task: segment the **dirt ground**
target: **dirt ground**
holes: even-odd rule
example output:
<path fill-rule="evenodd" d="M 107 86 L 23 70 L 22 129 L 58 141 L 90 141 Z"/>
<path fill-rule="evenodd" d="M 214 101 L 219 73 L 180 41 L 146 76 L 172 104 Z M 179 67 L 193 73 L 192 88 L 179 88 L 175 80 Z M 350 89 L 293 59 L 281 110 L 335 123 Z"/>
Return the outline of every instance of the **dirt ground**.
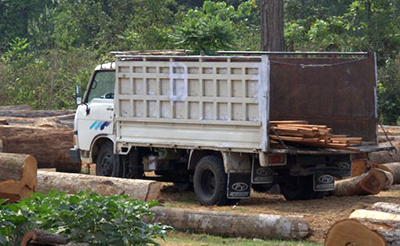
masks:
<path fill-rule="evenodd" d="M 253 192 L 251 198 L 240 201 L 236 206 L 224 206 L 220 207 L 216 206 L 208 207 L 201 206 L 197 201 L 193 192 L 173 192 L 167 186 L 162 193 L 164 200 L 163 202 L 165 206 L 218 211 L 224 211 L 246 213 L 285 215 L 293 215 L 304 216 L 309 223 L 312 230 L 312 234 L 307 240 L 313 242 L 323 242 L 326 234 L 330 227 L 337 221 L 348 218 L 352 211 L 359 209 L 370 209 L 375 202 L 387 202 L 400 204 L 400 185 L 394 185 L 390 190 L 382 192 L 375 196 L 330 197 L 319 200 L 299 201 L 286 201 L 282 195 Z"/>

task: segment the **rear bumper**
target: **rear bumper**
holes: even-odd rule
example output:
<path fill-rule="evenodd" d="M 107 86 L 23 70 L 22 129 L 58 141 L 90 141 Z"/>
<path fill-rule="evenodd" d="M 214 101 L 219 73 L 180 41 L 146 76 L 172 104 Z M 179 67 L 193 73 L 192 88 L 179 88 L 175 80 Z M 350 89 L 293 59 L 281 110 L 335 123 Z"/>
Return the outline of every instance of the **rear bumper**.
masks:
<path fill-rule="evenodd" d="M 69 150 L 70 154 L 70 158 L 71 162 L 78 163 L 82 162 L 81 161 L 81 158 L 80 149 L 72 148 Z"/>

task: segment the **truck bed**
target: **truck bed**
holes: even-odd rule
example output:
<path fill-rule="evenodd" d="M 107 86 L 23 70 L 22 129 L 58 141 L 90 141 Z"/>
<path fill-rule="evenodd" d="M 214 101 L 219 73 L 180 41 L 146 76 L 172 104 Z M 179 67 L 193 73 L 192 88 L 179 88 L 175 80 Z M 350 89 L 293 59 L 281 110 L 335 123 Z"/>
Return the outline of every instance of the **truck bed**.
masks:
<path fill-rule="evenodd" d="M 328 149 L 269 149 L 268 120 L 306 120 L 313 124 L 324 124 L 333 128 L 336 134 L 361 137 L 368 143 L 368 147 L 362 147 L 362 152 L 377 149 L 376 77 L 375 57 L 373 53 L 342 53 L 338 54 L 316 53 L 287 53 L 282 54 L 276 53 L 264 53 L 223 56 L 160 56 L 138 55 L 117 55 L 116 68 L 115 115 L 117 134 L 117 148 L 132 146 L 195 149 L 209 149 L 221 151 L 246 152 L 250 153 L 265 152 L 287 153 L 292 152 L 312 154 L 320 153 L 335 154 L 336 151 Z"/>

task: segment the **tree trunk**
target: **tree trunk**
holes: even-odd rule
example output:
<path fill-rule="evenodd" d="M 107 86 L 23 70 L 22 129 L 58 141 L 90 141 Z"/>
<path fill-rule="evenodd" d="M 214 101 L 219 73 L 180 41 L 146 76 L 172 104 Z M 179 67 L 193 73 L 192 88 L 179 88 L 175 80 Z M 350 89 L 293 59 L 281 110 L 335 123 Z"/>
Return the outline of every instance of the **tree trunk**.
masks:
<path fill-rule="evenodd" d="M 0 199 L 9 199 L 8 202 L 15 202 L 20 200 L 25 197 L 29 196 L 31 192 L 35 192 L 37 188 L 37 163 L 35 159 L 31 156 L 23 154 L 14 154 L 0 153 Z"/>
<path fill-rule="evenodd" d="M 251 214 L 231 213 L 215 211 L 199 210 L 184 209 L 160 207 L 155 207 L 151 209 L 155 214 L 154 221 L 163 224 L 173 226 L 175 229 L 184 231 L 189 230 L 198 233 L 235 237 L 257 238 L 294 239 L 302 239 L 306 237 L 310 234 L 309 226 L 305 219 L 299 216 L 287 216 L 260 214 Z"/>
<path fill-rule="evenodd" d="M 67 241 L 65 237 L 56 234 L 45 232 L 47 231 L 41 230 L 31 230 L 26 233 L 25 234 L 22 240 L 21 245 L 21 246 L 38 245 L 44 245 L 48 246 L 55 245 L 63 245 L 67 244 Z"/>
<path fill-rule="evenodd" d="M 117 178 L 95 176 L 79 174 L 73 174 L 53 172 L 38 171 L 38 191 L 46 193 L 54 189 L 72 194 L 82 191 L 90 190 L 104 196 L 117 195 L 129 195 L 132 199 L 136 199 L 144 201 L 150 201 L 159 199 L 161 191 L 161 183 L 145 180 L 137 180 Z"/>
<path fill-rule="evenodd" d="M 284 11 L 283 0 L 261 0 L 261 50 L 266 51 L 281 51 L 285 50 L 284 37 Z"/>
<path fill-rule="evenodd" d="M 369 171 L 369 172 L 356 177 L 354 177 L 347 179 L 336 181 L 334 190 L 332 191 L 332 195 L 339 196 L 344 196 L 365 195 L 378 194 L 384 187 L 389 185 L 392 178 L 390 178 L 391 174 L 382 170 L 377 169 L 373 169 Z"/>
<path fill-rule="evenodd" d="M 10 153 L 20 153 L 29 154 L 35 157 L 37 160 L 39 168 L 55 168 L 59 169 L 63 168 L 72 171 L 79 172 L 81 167 L 81 163 L 74 163 L 70 161 L 69 149 L 73 147 L 73 130 L 69 128 L 56 128 L 13 125 L 0 125 L 0 139 L 3 143 L 3 152 Z"/>

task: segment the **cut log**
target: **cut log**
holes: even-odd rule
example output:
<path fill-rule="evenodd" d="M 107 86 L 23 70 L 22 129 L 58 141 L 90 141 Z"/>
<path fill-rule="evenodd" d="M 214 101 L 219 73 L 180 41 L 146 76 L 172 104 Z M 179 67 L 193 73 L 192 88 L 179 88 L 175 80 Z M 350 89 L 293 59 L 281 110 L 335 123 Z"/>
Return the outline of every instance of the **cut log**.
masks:
<path fill-rule="evenodd" d="M 94 192 L 98 193 L 105 196 L 114 195 L 129 195 L 132 199 L 136 199 L 144 201 L 150 201 L 159 199 L 161 191 L 161 183 L 155 181 L 143 180 L 136 180 L 119 178 L 105 177 L 77 174 L 62 173 L 54 172 L 38 171 L 38 192 L 47 193 L 53 189 L 62 192 L 66 192 L 70 194 L 75 194 L 81 191 L 85 191 L 89 189 Z"/>
<path fill-rule="evenodd" d="M 12 111 L 19 110 L 32 110 L 32 107 L 28 105 L 9 105 L 7 106 L 0 106 L 0 110 L 14 110 Z"/>
<path fill-rule="evenodd" d="M 6 202 L 10 202 L 10 203 L 18 201 L 25 197 L 29 196 L 31 192 L 35 192 L 37 188 L 37 163 L 35 159 L 31 156 L 23 154 L 14 154 L 0 153 L 0 199 L 10 199 Z"/>
<path fill-rule="evenodd" d="M 0 110 L 0 117 L 20 117 L 27 118 L 48 117 L 64 115 L 68 115 L 73 114 L 76 112 L 73 110 Z"/>
<path fill-rule="evenodd" d="M 395 214 L 399 214 L 400 216 L 400 204 L 387 203 L 383 202 L 377 202 L 379 203 L 375 203 L 372 208 L 374 210 L 390 213 Z"/>
<path fill-rule="evenodd" d="M 3 152 L 10 153 L 25 153 L 34 156 L 37 160 L 39 168 L 57 168 L 57 170 L 76 172 L 80 172 L 81 168 L 81 163 L 71 163 L 69 149 L 73 147 L 73 130 L 69 128 L 55 128 L 13 125 L 0 125 L 0 139 L 3 143 Z"/>
<path fill-rule="evenodd" d="M 394 181 L 393 183 L 396 184 L 400 184 L 400 162 L 394 162 L 392 163 L 388 163 L 380 165 L 388 169 L 393 175 Z"/>
<path fill-rule="evenodd" d="M 386 226 L 395 228 L 400 229 L 400 214 L 396 214 L 384 212 L 359 209 L 360 210 L 355 210 L 350 216 L 349 218 L 353 218 L 358 220 L 361 221 L 366 221 L 366 222 L 378 224 Z"/>
<path fill-rule="evenodd" d="M 384 171 L 377 169 L 371 169 L 369 172 L 356 177 L 354 177 L 347 179 L 336 181 L 334 190 L 332 191 L 332 195 L 339 196 L 343 196 L 366 195 L 377 194 L 390 182 L 387 175 Z"/>
<path fill-rule="evenodd" d="M 385 151 L 373 152 L 369 154 L 369 158 L 372 163 L 381 164 L 396 162 L 400 162 L 400 141 L 393 141 L 392 143 L 394 147 L 395 147 L 397 151 L 396 152 L 392 151 Z M 382 146 L 390 146 L 390 144 L 388 143 L 383 143 L 379 145 Z"/>
<path fill-rule="evenodd" d="M 63 245 L 67 244 L 67 241 L 65 237 L 56 234 L 45 232 L 47 231 L 41 230 L 31 230 L 26 233 L 25 234 L 22 240 L 21 245 L 21 246 L 38 245 L 44 245 L 48 246 L 57 245 Z"/>
<path fill-rule="evenodd" d="M 306 220 L 299 216 L 288 216 L 261 214 L 251 214 L 231 213 L 215 211 L 182 209 L 161 207 L 155 207 L 151 209 L 155 214 L 154 221 L 162 224 L 169 225 L 178 230 L 189 230 L 198 233 L 205 233 L 215 235 L 234 237 L 259 238 L 265 239 L 269 238 L 282 239 L 303 239 L 309 236 L 310 232 L 309 226 Z"/>
<path fill-rule="evenodd" d="M 346 219 L 337 222 L 331 227 L 327 234 L 325 241 L 325 246 L 350 246 L 354 245 L 371 246 L 387 246 L 386 241 L 379 233 L 375 232 L 364 225 L 360 222 L 354 219 Z"/>

